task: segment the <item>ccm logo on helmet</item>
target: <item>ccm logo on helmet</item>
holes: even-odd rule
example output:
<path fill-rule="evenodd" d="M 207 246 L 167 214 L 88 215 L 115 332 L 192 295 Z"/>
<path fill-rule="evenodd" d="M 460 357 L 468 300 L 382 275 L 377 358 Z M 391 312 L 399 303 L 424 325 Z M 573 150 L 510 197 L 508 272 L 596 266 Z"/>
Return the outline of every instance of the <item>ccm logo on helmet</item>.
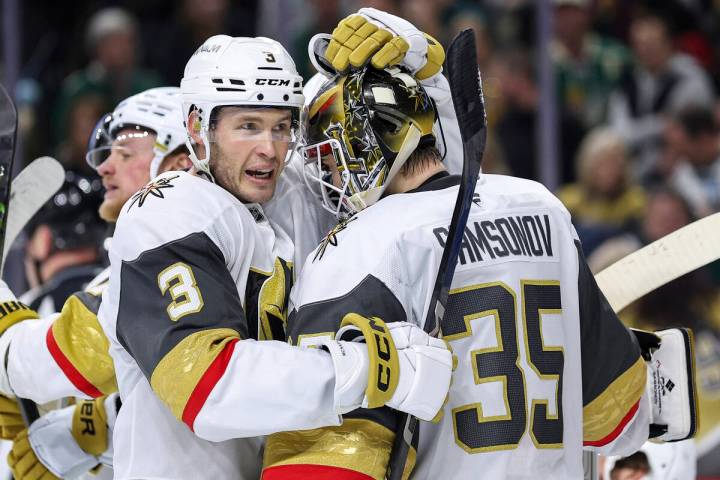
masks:
<path fill-rule="evenodd" d="M 206 52 L 211 53 L 216 53 L 221 49 L 221 45 L 217 44 L 207 45 L 208 44 L 203 44 L 198 48 L 194 54 L 195 55 Z"/>
<path fill-rule="evenodd" d="M 290 82 L 289 80 L 275 79 L 257 78 L 255 84 L 257 85 L 280 86 L 289 86 Z"/>

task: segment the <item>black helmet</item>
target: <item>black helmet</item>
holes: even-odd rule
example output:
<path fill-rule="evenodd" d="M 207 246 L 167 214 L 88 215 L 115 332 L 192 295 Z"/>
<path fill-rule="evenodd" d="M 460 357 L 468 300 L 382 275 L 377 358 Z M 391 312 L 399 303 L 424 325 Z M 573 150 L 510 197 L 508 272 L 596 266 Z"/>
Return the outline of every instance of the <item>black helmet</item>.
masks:
<path fill-rule="evenodd" d="M 28 234 L 32 235 L 40 225 L 48 225 L 53 235 L 53 251 L 68 250 L 88 246 L 99 246 L 104 238 L 107 227 L 104 221 L 99 217 L 98 210 L 103 198 L 101 181 L 96 178 L 86 177 L 68 170 L 65 176 L 65 181 L 60 189 L 39 211 L 28 225 Z"/>

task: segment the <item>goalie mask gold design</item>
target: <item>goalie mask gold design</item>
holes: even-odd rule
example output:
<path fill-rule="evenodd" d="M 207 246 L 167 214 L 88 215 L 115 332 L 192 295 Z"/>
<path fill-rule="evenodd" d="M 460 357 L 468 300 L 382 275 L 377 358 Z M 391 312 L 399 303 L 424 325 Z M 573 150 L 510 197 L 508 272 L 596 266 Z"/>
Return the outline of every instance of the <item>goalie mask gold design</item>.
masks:
<path fill-rule="evenodd" d="M 340 218 L 344 218 L 376 202 L 385 188 L 415 149 L 421 146 L 435 144 L 435 139 L 432 130 L 436 115 L 434 104 L 421 85 L 409 74 L 397 67 L 381 70 L 368 68 L 330 79 L 323 85 L 306 112 L 306 146 L 302 149 L 307 183 L 320 197 L 325 207 Z"/>

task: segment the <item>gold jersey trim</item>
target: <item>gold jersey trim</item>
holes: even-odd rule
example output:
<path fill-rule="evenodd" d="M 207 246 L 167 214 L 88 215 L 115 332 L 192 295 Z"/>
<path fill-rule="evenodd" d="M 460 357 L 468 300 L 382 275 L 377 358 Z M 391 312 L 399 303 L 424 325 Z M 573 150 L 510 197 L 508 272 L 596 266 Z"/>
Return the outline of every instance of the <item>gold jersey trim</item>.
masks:
<path fill-rule="evenodd" d="M 72 365 L 84 378 L 105 395 L 118 391 L 113 361 L 109 354 L 109 342 L 101 326 L 95 313 L 86 306 L 79 297 L 72 295 L 66 301 L 59 315 L 52 325 L 51 329 L 55 342 L 60 350 Z"/>
<path fill-rule="evenodd" d="M 185 408 L 196 386 L 212 363 L 230 341 L 240 338 L 238 332 L 228 328 L 217 328 L 197 332 L 187 336 L 181 341 L 160 360 L 152 373 L 150 381 L 152 388 L 168 407 L 176 418 L 182 421 Z"/>
<path fill-rule="evenodd" d="M 595 442 L 601 440 L 611 434 L 625 417 L 630 409 L 638 402 L 646 388 L 646 366 L 644 360 L 640 357 L 636 362 L 614 381 L 596 398 L 583 408 L 583 436 L 585 442 Z"/>
<path fill-rule="evenodd" d="M 344 468 L 365 474 L 376 480 L 384 480 L 394 438 L 394 432 L 379 424 L 367 419 L 344 419 L 343 424 L 339 426 L 300 431 L 276 433 L 268 437 L 265 449 L 263 465 L 263 469 L 285 465 L 317 465 Z M 414 466 L 416 456 L 415 449 L 411 448 L 402 478 L 407 479 Z"/>

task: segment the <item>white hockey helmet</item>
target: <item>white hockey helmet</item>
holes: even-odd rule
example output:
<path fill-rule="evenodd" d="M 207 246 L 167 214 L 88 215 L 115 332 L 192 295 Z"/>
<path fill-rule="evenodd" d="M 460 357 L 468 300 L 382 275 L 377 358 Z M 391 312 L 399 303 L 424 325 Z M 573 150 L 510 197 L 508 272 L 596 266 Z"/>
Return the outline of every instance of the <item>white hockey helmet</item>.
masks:
<path fill-rule="evenodd" d="M 293 115 L 293 125 L 291 142 L 296 143 L 299 135 L 299 120 L 304 100 L 302 92 L 302 77 L 298 74 L 292 58 L 280 43 L 268 38 L 231 37 L 226 35 L 216 35 L 206 40 L 196 51 L 186 65 L 181 85 L 183 113 L 186 122 L 193 109 L 199 112 L 199 125 L 191 126 L 198 131 L 205 147 L 205 158 L 198 159 L 189 136 L 187 142 L 191 159 L 196 168 L 213 178 L 209 168 L 209 132 L 211 115 L 214 109 L 221 106 L 284 107 L 290 109 Z M 286 160 L 290 158 L 293 149 L 291 144 Z"/>
<path fill-rule="evenodd" d="M 103 116 L 91 137 L 86 159 L 93 168 L 97 168 L 109 153 L 110 145 L 119 131 L 128 127 L 133 128 L 141 132 L 154 133 L 156 137 L 153 149 L 154 156 L 150 165 L 150 173 L 151 179 L 155 177 L 163 159 L 169 154 L 185 143 L 187 135 L 184 127 L 180 97 L 180 87 L 160 87 L 150 89 L 130 97 L 119 103 L 111 114 Z M 100 141 L 103 135 L 109 136 L 109 141 Z"/>

